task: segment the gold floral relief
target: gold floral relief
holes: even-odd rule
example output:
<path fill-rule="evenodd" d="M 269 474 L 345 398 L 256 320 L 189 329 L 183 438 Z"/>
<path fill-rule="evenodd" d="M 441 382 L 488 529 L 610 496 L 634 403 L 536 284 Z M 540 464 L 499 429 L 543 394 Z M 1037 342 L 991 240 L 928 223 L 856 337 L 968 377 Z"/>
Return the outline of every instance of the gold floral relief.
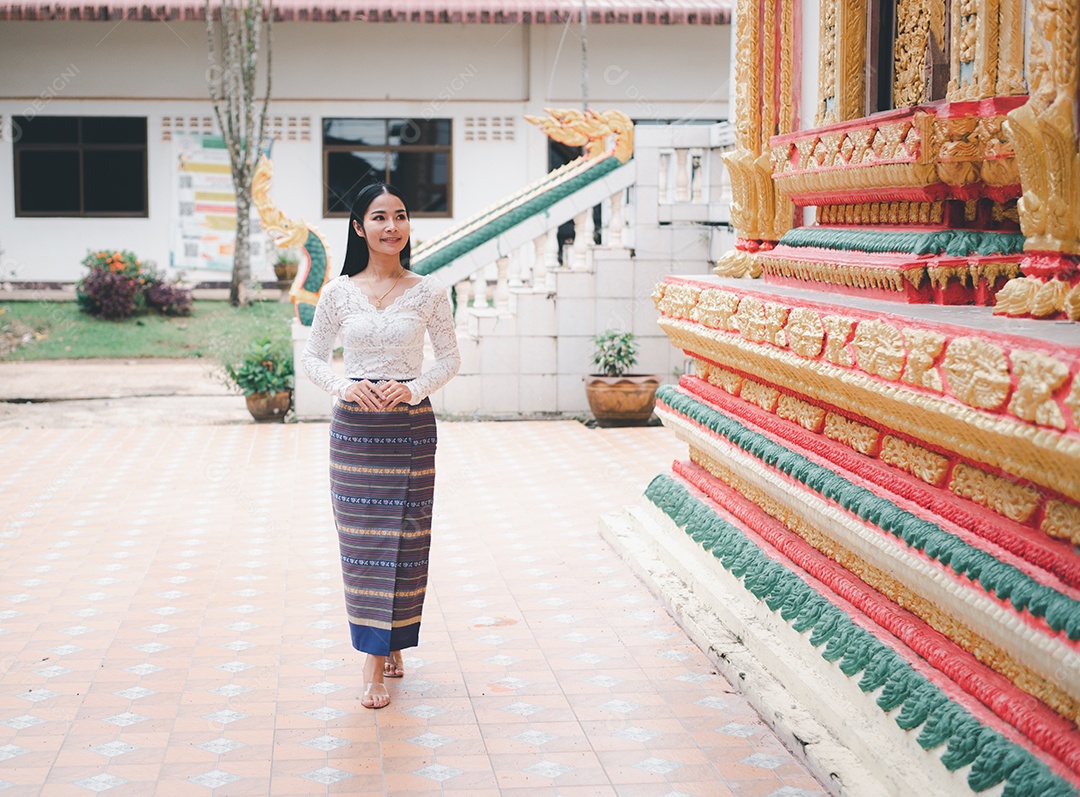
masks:
<path fill-rule="evenodd" d="M 825 316 L 823 323 L 827 333 L 825 353 L 825 359 L 837 365 L 852 366 L 852 358 L 846 347 L 855 323 L 853 319 L 840 316 Z"/>
<path fill-rule="evenodd" d="M 1008 480 L 963 463 L 958 463 L 954 468 L 949 488 L 953 493 L 983 506 L 1005 517 L 1020 523 L 1026 522 L 1038 506 L 1041 499 L 1040 493 L 1032 488 L 1016 484 Z"/>
<path fill-rule="evenodd" d="M 709 383 L 734 396 L 739 396 L 743 379 L 740 375 L 729 370 L 714 366 L 710 370 L 708 377 Z"/>
<path fill-rule="evenodd" d="M 1050 500 L 1046 503 L 1043 520 L 1040 525 L 1040 530 L 1052 537 L 1068 540 L 1075 545 L 1080 545 L 1080 507 L 1057 500 Z"/>
<path fill-rule="evenodd" d="M 877 453 L 880 435 L 877 429 L 848 419 L 843 416 L 833 412 L 826 413 L 824 433 L 826 437 L 846 445 L 858 452 L 872 457 Z"/>
<path fill-rule="evenodd" d="M 665 315 L 674 318 L 689 318 L 692 310 L 696 304 L 701 290 L 692 286 L 677 284 L 668 284 L 664 293 L 657 305 L 658 310 Z"/>
<path fill-rule="evenodd" d="M 853 343 L 858 366 L 864 371 L 894 381 L 900 378 L 904 362 L 904 346 L 900 331 L 890 325 L 875 319 L 861 321 L 858 325 Z"/>
<path fill-rule="evenodd" d="M 810 403 L 786 394 L 780 394 L 776 409 L 776 414 L 783 419 L 797 423 L 804 428 L 812 432 L 819 433 L 822 429 L 825 416 L 825 410 Z"/>
<path fill-rule="evenodd" d="M 763 303 L 759 300 L 750 296 L 744 296 L 739 303 L 736 319 L 738 329 L 743 338 L 752 342 L 762 342 L 765 338 L 766 330 L 765 313 Z"/>
<path fill-rule="evenodd" d="M 1017 383 L 1008 409 L 1021 419 L 1064 430 L 1065 424 L 1061 409 L 1053 398 L 1054 392 L 1063 385 L 1069 374 L 1068 368 L 1061 362 L 1049 356 L 1029 351 L 1013 350 L 1010 354 L 1014 374 L 1017 378 Z"/>
<path fill-rule="evenodd" d="M 709 290 L 702 290 L 698 302 L 691 311 L 690 318 L 711 328 L 723 330 L 735 330 L 733 319 L 737 311 L 739 303 L 739 295 L 727 291 Z"/>
<path fill-rule="evenodd" d="M 786 329 L 786 333 L 789 347 L 799 355 L 808 358 L 815 358 L 821 353 L 824 337 L 824 328 L 818 313 L 807 308 L 794 308 L 789 314 Z"/>
<path fill-rule="evenodd" d="M 1080 428 L 1080 372 L 1074 375 L 1071 390 L 1064 400 L 1065 405 L 1069 408 L 1072 418 L 1072 423 L 1074 427 Z"/>
<path fill-rule="evenodd" d="M 780 394 L 775 388 L 744 378 L 740 395 L 743 399 L 760 407 L 767 412 L 772 412 L 775 410 Z"/>
<path fill-rule="evenodd" d="M 1008 365 L 1004 352 L 997 346 L 975 338 L 957 337 L 949 344 L 943 365 L 949 387 L 956 398 L 969 406 L 991 410 L 999 408 L 1008 396 L 1010 384 Z"/>
<path fill-rule="evenodd" d="M 903 334 L 908 351 L 907 360 L 902 379 L 910 384 L 927 388 L 936 392 L 943 392 L 942 379 L 934 364 L 944 348 L 945 336 L 937 332 L 915 329 L 904 329 Z"/>
<path fill-rule="evenodd" d="M 949 463 L 947 459 L 926 449 L 891 435 L 885 435 L 882 440 L 879 458 L 884 462 L 900 469 L 933 486 L 941 486 L 947 473 Z"/>
<path fill-rule="evenodd" d="M 771 344 L 782 347 L 788 345 L 784 328 L 789 312 L 788 307 L 775 303 L 765 303 L 765 339 Z"/>
<path fill-rule="evenodd" d="M 819 101 L 815 119 L 815 126 L 823 126 L 837 121 L 836 96 L 837 32 L 836 22 L 837 16 L 837 0 L 821 0 L 820 15 Z"/>
<path fill-rule="evenodd" d="M 656 284 L 652 292 L 651 297 L 655 307 L 659 310 L 661 301 L 663 299 L 666 289 L 666 283 L 661 282 Z"/>

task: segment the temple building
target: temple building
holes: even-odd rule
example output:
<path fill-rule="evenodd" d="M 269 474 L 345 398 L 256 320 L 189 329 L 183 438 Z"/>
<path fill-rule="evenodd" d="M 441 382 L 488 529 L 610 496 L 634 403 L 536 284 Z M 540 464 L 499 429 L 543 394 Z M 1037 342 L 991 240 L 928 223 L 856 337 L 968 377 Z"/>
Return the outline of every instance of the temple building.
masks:
<path fill-rule="evenodd" d="M 1077 121 L 1079 4 L 1012 0 L 739 0 L 735 12 L 734 149 L 727 155 L 738 244 L 718 262 L 715 277 L 668 276 L 653 295 L 671 344 L 694 359 L 694 373 L 659 391 L 657 414 L 688 447 L 688 458 L 653 480 L 641 505 L 604 522 L 604 531 L 666 595 L 689 629 L 839 795 L 1073 795 L 1080 783 L 1080 556 L 1080 274 L 1080 158 Z"/>

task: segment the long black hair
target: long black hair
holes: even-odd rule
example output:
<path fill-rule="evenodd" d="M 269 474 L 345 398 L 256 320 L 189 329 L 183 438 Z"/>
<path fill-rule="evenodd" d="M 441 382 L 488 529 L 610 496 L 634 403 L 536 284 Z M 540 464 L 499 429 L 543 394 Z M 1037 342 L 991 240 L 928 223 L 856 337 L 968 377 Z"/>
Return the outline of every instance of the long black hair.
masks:
<path fill-rule="evenodd" d="M 370 206 L 379 195 L 389 194 L 401 200 L 407 217 L 410 216 L 407 203 L 399 189 L 385 182 L 376 182 L 365 186 L 358 191 L 351 210 L 345 259 L 341 274 L 350 276 L 361 273 L 368 266 L 370 254 L 366 239 L 357 234 L 353 222 L 358 222 L 363 230 L 363 220 Z M 400 253 L 400 263 L 403 268 L 409 269 L 411 256 L 411 235 Z"/>

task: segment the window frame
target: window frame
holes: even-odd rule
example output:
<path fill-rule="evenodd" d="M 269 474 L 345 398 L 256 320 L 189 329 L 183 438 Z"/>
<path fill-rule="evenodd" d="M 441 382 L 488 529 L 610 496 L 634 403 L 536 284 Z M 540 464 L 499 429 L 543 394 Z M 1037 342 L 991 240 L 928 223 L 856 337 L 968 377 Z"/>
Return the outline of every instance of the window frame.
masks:
<path fill-rule="evenodd" d="M 343 119 L 373 121 L 382 120 L 387 128 L 387 140 L 389 140 L 389 125 L 393 120 L 409 120 L 413 117 L 381 117 L 335 116 L 320 118 L 322 130 L 323 218 L 349 218 L 349 211 L 330 211 L 329 182 L 327 178 L 329 171 L 329 156 L 333 153 L 380 153 L 386 155 L 387 163 L 382 180 L 389 183 L 390 154 L 394 152 L 415 153 L 446 152 L 447 160 L 446 211 L 428 212 L 410 210 L 410 217 L 415 218 L 453 218 L 453 118 L 447 117 L 423 121 L 446 121 L 450 126 L 449 143 L 444 145 L 430 144 L 378 145 L 326 144 L 325 121 L 330 120 Z M 407 189 L 407 185 L 397 187 Z"/>
<path fill-rule="evenodd" d="M 149 132 L 148 117 L 142 116 L 57 116 L 48 118 L 76 119 L 78 140 L 74 143 L 61 143 L 23 144 L 21 140 L 14 141 L 12 146 L 15 212 L 16 218 L 149 218 L 149 171 L 148 164 Z M 98 212 L 86 210 L 86 170 L 84 155 L 86 151 L 97 152 L 142 152 L 142 211 L 116 211 Z M 78 181 L 79 209 L 75 211 L 29 211 L 22 208 L 21 153 L 25 151 L 36 152 L 76 152 L 78 156 Z M 87 119 L 138 119 L 143 121 L 145 136 L 142 144 L 132 143 L 115 144 L 87 143 L 83 142 L 83 121 Z M 28 119 L 12 115 L 13 124 L 19 118 Z"/>

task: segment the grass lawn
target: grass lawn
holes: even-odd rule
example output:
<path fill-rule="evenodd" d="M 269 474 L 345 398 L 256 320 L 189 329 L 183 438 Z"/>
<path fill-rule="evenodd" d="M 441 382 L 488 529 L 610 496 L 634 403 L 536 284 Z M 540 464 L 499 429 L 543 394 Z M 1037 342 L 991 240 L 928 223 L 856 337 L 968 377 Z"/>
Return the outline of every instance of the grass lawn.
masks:
<path fill-rule="evenodd" d="M 225 301 L 195 301 L 191 317 L 172 318 L 154 314 L 143 315 L 120 322 L 103 321 L 80 312 L 76 302 L 0 302 L 0 360 L 29 360 L 107 358 L 171 358 L 204 357 L 235 351 L 256 337 L 269 334 L 276 338 L 289 340 L 289 324 L 294 312 L 291 303 L 263 302 L 244 308 L 233 308 Z M 34 339 L 9 351 L 11 342 L 22 337 L 31 332 Z"/>

